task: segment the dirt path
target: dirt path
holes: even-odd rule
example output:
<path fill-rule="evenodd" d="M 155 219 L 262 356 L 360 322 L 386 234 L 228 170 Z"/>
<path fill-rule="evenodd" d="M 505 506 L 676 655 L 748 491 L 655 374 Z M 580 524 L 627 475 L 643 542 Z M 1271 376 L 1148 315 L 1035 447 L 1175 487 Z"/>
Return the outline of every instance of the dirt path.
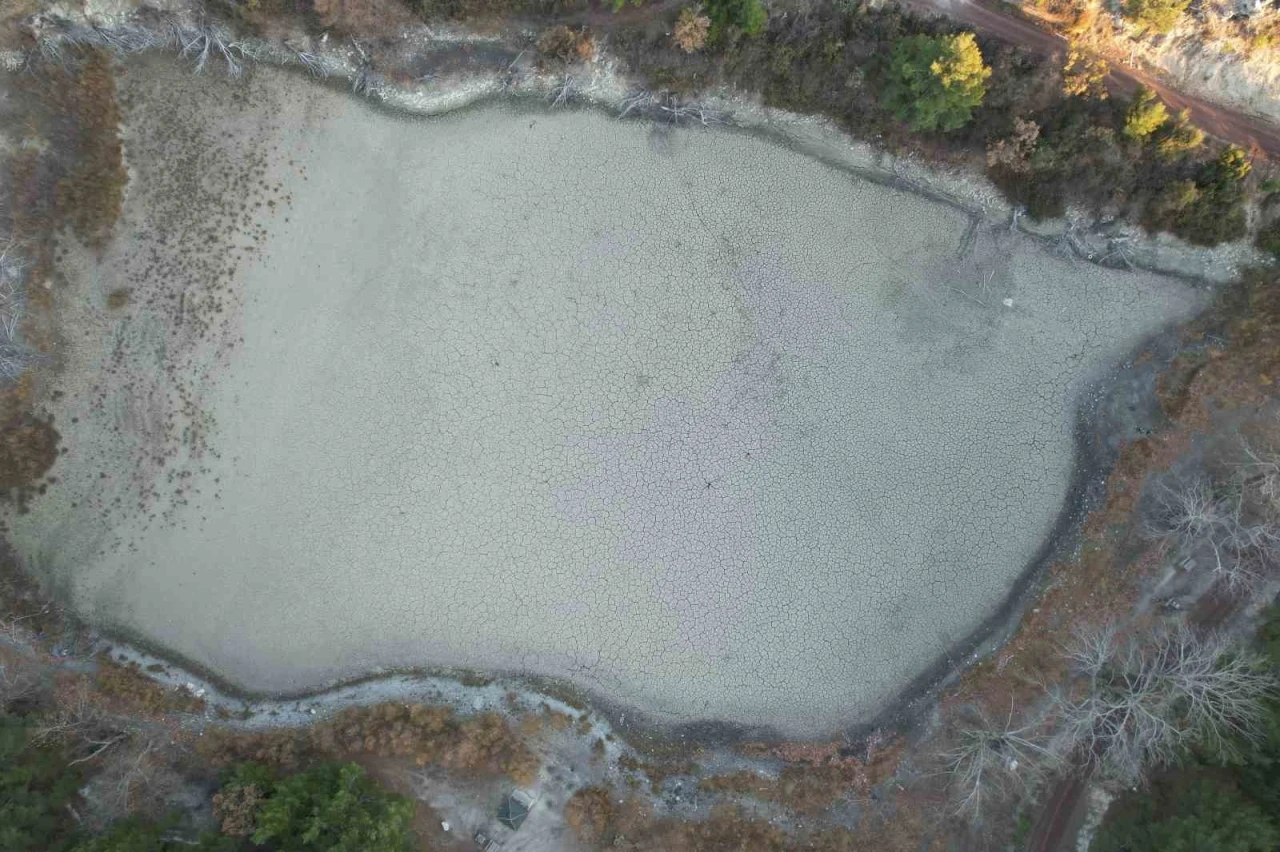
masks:
<path fill-rule="evenodd" d="M 1086 785 L 1080 778 L 1073 776 L 1063 780 L 1054 787 L 1036 821 L 1026 847 L 1029 852 L 1057 852 L 1070 847 L 1064 841 L 1075 836 L 1083 816 Z"/>
<path fill-rule="evenodd" d="M 1255 154 L 1275 158 L 1280 157 L 1280 127 L 1261 119 L 1177 91 L 1150 74 L 1132 68 L 1112 66 L 1108 81 L 1108 89 L 1115 95 L 1129 95 L 1140 85 L 1148 85 L 1174 110 L 1189 109 L 1195 123 L 1212 137 L 1239 145 Z M 1048 54 L 1065 54 L 1068 47 L 1067 40 L 1010 11 L 998 11 L 971 0 L 903 0 L 905 7 L 927 14 L 940 14 L 958 21 L 978 31 L 1026 48 Z"/>

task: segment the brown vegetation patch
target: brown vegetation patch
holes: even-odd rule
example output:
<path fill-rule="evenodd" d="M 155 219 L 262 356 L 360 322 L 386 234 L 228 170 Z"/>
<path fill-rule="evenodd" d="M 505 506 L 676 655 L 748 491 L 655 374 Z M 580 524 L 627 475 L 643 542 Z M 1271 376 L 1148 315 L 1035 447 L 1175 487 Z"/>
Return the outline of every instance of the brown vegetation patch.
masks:
<path fill-rule="evenodd" d="M 597 48 L 593 37 L 583 29 L 575 29 L 565 26 L 556 26 L 545 31 L 538 39 L 537 50 L 541 56 L 567 64 L 592 61 L 596 57 Z"/>
<path fill-rule="evenodd" d="M 39 635 L 52 635 L 65 624 L 63 611 L 40 587 L 38 583 L 20 567 L 7 547 L 0 547 L 0 630 L 6 631 L 11 639 L 17 639 L 20 634 Z"/>
<path fill-rule="evenodd" d="M 70 165 L 57 180 L 54 192 L 54 226 L 70 225 L 81 239 L 91 246 L 99 247 L 105 244 L 121 211 L 127 174 L 123 164 L 123 151 L 119 135 L 120 113 L 116 98 L 116 86 L 110 58 L 104 51 L 91 50 L 74 74 L 59 71 L 52 74 L 46 90 L 49 105 L 69 122 L 71 153 Z"/>
<path fill-rule="evenodd" d="M 607 837 L 612 844 L 614 838 L 610 837 L 616 820 L 616 808 L 611 790 L 603 787 L 595 786 L 579 789 L 573 794 L 564 807 L 564 819 L 579 839 L 586 843 L 592 844 L 605 842 Z"/>
<path fill-rule="evenodd" d="M 732 793 L 779 804 L 797 814 L 812 816 L 820 813 L 839 800 L 851 796 L 866 796 L 894 774 L 906 746 L 901 739 L 878 745 L 874 742 L 868 747 L 865 759 L 829 751 L 832 744 L 819 744 L 814 752 L 784 767 L 776 778 L 743 771 L 707 778 L 700 782 L 698 789 L 709 792 Z M 755 746 L 752 750 L 758 755 L 765 753 L 777 757 L 787 753 L 803 754 L 803 744 L 784 744 L 771 747 Z"/>
<path fill-rule="evenodd" d="M 673 42 L 686 53 L 694 53 L 706 45 L 711 22 L 708 17 L 689 8 L 685 8 L 681 11 L 674 28 L 672 36 Z"/>
<path fill-rule="evenodd" d="M 658 791 L 667 778 L 678 775 L 691 775 L 697 771 L 697 765 L 688 759 L 670 758 L 666 759 L 655 757 L 649 760 L 644 760 L 625 753 L 618 761 L 619 768 L 641 774 L 648 778 L 651 788 L 654 792 Z"/>
<path fill-rule="evenodd" d="M 222 833 L 232 837 L 247 837 L 256 829 L 256 810 L 264 798 L 261 790 L 256 785 L 250 784 L 243 786 L 224 790 L 214 794 L 212 800 L 212 808 L 214 816 L 218 820 Z"/>
<path fill-rule="evenodd" d="M 416 20 L 406 4 L 400 0 L 312 0 L 312 6 L 321 26 L 327 29 L 334 29 L 342 33 L 369 35 L 381 34 L 390 36 L 415 24 Z"/>
<path fill-rule="evenodd" d="M 58 452 L 59 433 L 53 428 L 52 418 L 42 418 L 23 412 L 0 424 L 0 488 L 10 489 L 30 486 L 47 473 L 57 458 Z"/>
<path fill-rule="evenodd" d="M 205 701 L 179 687 L 167 687 L 149 677 L 134 663 L 122 664 L 113 660 L 104 653 L 97 657 L 98 670 L 95 679 L 98 692 L 127 709 L 149 714 L 184 713 L 201 713 L 205 708 Z"/>
<path fill-rule="evenodd" d="M 310 728 L 287 728 L 256 732 L 240 732 L 223 728 L 209 729 L 200 746 L 201 752 L 217 766 L 229 766 L 244 760 L 292 770 L 314 759 L 343 759 L 361 755 L 411 758 L 420 766 L 432 765 L 479 775 L 506 775 L 519 785 L 531 784 L 542 763 L 504 716 L 491 712 L 459 720 L 451 707 L 417 704 L 386 703 L 373 706 L 350 708 Z"/>
<path fill-rule="evenodd" d="M 839 828 L 792 835 L 772 822 L 738 806 L 716 806 L 704 821 L 687 821 L 655 817 L 649 804 L 640 797 L 620 799 L 605 788 L 591 787 L 577 791 L 565 806 L 565 818 L 580 842 L 592 848 L 629 850 L 636 852 L 790 852 L 801 849 L 810 852 L 929 852 L 941 848 L 930 827 L 936 819 L 936 803 L 902 793 L 893 797 L 882 806 L 869 808 L 857 831 Z"/>

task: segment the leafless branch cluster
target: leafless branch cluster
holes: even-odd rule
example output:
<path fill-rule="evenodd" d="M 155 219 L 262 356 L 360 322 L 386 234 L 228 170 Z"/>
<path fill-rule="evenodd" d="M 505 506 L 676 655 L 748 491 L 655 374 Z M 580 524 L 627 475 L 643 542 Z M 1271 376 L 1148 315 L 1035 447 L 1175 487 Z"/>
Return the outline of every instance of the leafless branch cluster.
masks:
<path fill-rule="evenodd" d="M 135 722 L 108 712 L 93 700 L 87 687 L 83 686 L 75 692 L 61 696 L 53 711 L 39 718 L 32 733 L 34 742 L 57 742 L 67 749 L 70 756 L 69 765 L 92 763 L 99 767 L 82 793 L 87 805 L 84 818 L 91 826 L 102 827 L 126 814 L 141 813 L 158 816 L 165 811 L 165 797 L 181 784 L 180 778 L 165 759 L 154 738 Z"/>
<path fill-rule="evenodd" d="M 943 754 L 945 768 L 950 778 L 956 813 L 979 823 L 988 804 L 1003 800 L 1032 784 L 1058 763 L 1058 756 L 1048 748 L 1037 723 L 1014 727 L 1014 708 L 1011 702 L 1010 712 L 1003 723 L 994 722 L 979 710 L 975 725 L 958 730 L 956 746 Z"/>
<path fill-rule="evenodd" d="M 63 697 L 57 704 L 56 710 L 41 717 L 33 732 L 33 739 L 38 742 L 57 742 L 67 747 L 75 756 L 73 763 L 87 762 L 101 756 L 108 750 L 128 738 L 130 729 L 91 700 L 88 689 L 82 687 L 74 693 Z"/>
<path fill-rule="evenodd" d="M 699 103 L 691 103 L 682 101 L 673 95 L 667 98 L 667 102 L 659 105 L 659 109 L 668 116 L 671 122 L 675 123 L 696 122 L 704 126 L 721 123 L 723 119 L 718 112 Z"/>
<path fill-rule="evenodd" d="M 172 28 L 172 40 L 178 45 L 180 57 L 194 59 L 194 73 L 200 73 L 210 59 L 221 58 L 225 63 L 227 71 L 232 77 L 242 73 L 244 59 L 255 59 L 256 51 L 249 42 L 235 39 L 231 34 L 221 28 L 206 24 L 187 26 L 174 24 Z"/>
<path fill-rule="evenodd" d="M 18 341 L 19 328 L 25 305 L 24 297 L 25 287 L 25 262 L 13 237 L 9 237 L 0 248 L 0 377 L 12 380 L 17 378 L 33 360 L 35 353 Z"/>
<path fill-rule="evenodd" d="M 1273 454 L 1260 454 L 1245 442 L 1244 450 L 1250 461 L 1244 465 L 1245 479 L 1245 487 L 1253 489 L 1264 509 L 1271 517 L 1280 517 L 1280 457 Z"/>
<path fill-rule="evenodd" d="M 303 51 L 295 51 L 295 55 L 300 64 L 312 75 L 318 77 L 328 77 L 331 72 L 331 63 L 327 58 L 320 54 Z"/>
<path fill-rule="evenodd" d="M 723 123 L 723 117 L 720 112 L 702 104 L 684 101 L 674 93 L 641 91 L 624 98 L 620 105 L 618 118 L 622 119 L 633 113 L 654 117 L 665 117 L 671 124 L 680 124 L 696 122 L 704 126 Z"/>
<path fill-rule="evenodd" d="M 1099 264 L 1122 263 L 1127 269 L 1132 270 L 1136 269 L 1132 259 L 1132 252 L 1133 238 L 1127 234 L 1111 238 L 1108 242 L 1108 251 L 1098 259 Z"/>
<path fill-rule="evenodd" d="M 1111 630 L 1080 637 L 1069 653 L 1076 681 L 1054 697 L 1061 728 L 1054 746 L 1061 755 L 1074 757 L 1109 779 L 1128 784 L 1138 783 L 1149 769 L 1178 762 L 1193 745 L 1229 756 L 1241 743 L 1259 738 L 1265 700 L 1276 693 L 1276 681 L 1256 655 L 1237 649 L 1221 634 L 1201 639 L 1186 628 L 1163 630 L 1144 643 L 1134 639 L 1119 641 Z"/>
<path fill-rule="evenodd" d="M 1280 561 L 1280 525 L 1273 522 L 1269 512 L 1256 512 L 1246 502 L 1250 482 L 1234 483 L 1217 489 L 1205 476 L 1187 480 L 1166 481 L 1157 486 L 1153 510 L 1147 520 L 1147 532 L 1150 537 L 1170 542 L 1180 566 L 1208 568 L 1231 589 L 1254 588 Z M 1265 475 L 1259 479 L 1265 489 L 1280 488 L 1280 478 L 1268 479 Z"/>
<path fill-rule="evenodd" d="M 25 669 L 13 664 L 0 664 L 0 714 L 27 699 L 35 693 L 38 687 L 37 681 Z"/>
<path fill-rule="evenodd" d="M 1078 220 L 1069 220 L 1066 228 L 1058 239 L 1055 248 L 1056 253 L 1071 261 L 1092 257 L 1092 253 L 1085 244 L 1082 235 L 1084 229 Z"/>
<path fill-rule="evenodd" d="M 551 95 L 551 105 L 554 107 L 562 106 L 570 100 L 576 92 L 577 84 L 572 75 L 565 72 L 552 90 Z"/>
<path fill-rule="evenodd" d="M 242 73 L 244 60 L 256 58 L 256 49 L 250 42 L 237 39 L 226 29 L 205 22 L 190 24 L 172 22 L 166 27 L 153 27 L 126 23 L 110 27 L 79 27 L 67 26 L 55 20 L 40 21 L 41 35 L 38 42 L 38 53 L 47 63 L 66 64 L 83 48 L 99 48 L 119 54 L 131 54 L 153 49 L 174 49 L 184 58 L 193 59 L 196 73 L 201 72 L 211 59 L 222 59 L 232 77 Z"/>
<path fill-rule="evenodd" d="M 55 64 L 65 64 L 74 52 L 87 48 L 102 48 L 121 53 L 139 52 L 162 43 L 164 39 L 144 27 L 127 25 L 109 29 L 100 27 L 62 27 L 52 21 L 40 21 L 43 31 L 38 42 L 38 52 L 45 61 Z"/>
<path fill-rule="evenodd" d="M 95 827 L 102 827 L 128 814 L 141 814 L 159 818 L 167 809 L 167 802 L 182 784 L 182 779 L 165 758 L 158 743 L 150 737 L 136 734 L 124 740 L 106 756 L 99 771 L 95 774 L 82 792 L 87 805 L 86 821 Z"/>

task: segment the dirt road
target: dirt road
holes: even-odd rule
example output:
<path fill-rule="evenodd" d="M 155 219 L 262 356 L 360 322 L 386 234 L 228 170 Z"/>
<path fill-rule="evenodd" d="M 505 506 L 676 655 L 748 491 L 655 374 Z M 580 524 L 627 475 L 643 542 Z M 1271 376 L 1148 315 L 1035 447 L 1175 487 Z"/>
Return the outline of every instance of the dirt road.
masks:
<path fill-rule="evenodd" d="M 1108 79 L 1108 88 L 1113 94 L 1127 96 L 1140 85 L 1150 86 L 1174 110 L 1189 109 L 1194 122 L 1212 137 L 1239 145 L 1257 155 L 1280 158 L 1280 127 L 1262 119 L 1176 91 L 1153 76 L 1137 69 L 1113 66 Z M 1026 48 L 1048 54 L 1066 54 L 1068 45 L 1065 39 L 1016 14 L 1015 10 L 999 11 L 971 0 L 901 0 L 907 8 L 926 14 L 939 14 L 953 19 L 978 31 Z"/>
<path fill-rule="evenodd" d="M 1047 798 L 1034 825 L 1026 847 L 1029 852 L 1057 852 L 1068 848 L 1067 838 L 1073 839 L 1084 817 L 1086 785 L 1079 777 L 1072 775 L 1058 783 Z"/>

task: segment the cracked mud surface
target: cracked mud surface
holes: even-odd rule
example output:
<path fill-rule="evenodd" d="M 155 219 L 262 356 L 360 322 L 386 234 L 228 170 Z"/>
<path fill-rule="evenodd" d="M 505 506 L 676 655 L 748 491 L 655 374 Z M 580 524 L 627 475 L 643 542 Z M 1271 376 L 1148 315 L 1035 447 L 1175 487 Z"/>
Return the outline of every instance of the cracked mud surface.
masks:
<path fill-rule="evenodd" d="M 162 61 L 143 61 L 122 73 L 130 183 L 123 223 L 102 257 L 67 246 L 58 300 L 79 341 L 67 359 L 57 419 L 69 451 L 56 463 L 57 487 L 12 522 L 14 544 L 34 568 L 70 581 L 84 614 L 172 650 L 253 691 L 299 691 L 385 667 L 452 665 L 565 677 L 664 722 L 711 718 L 809 736 L 870 716 L 993 612 L 1055 524 L 1071 477 L 1076 396 L 1145 336 L 1194 312 L 1201 297 L 1174 280 L 1066 262 L 1025 239 L 924 199 L 861 181 L 760 138 L 726 131 L 664 130 L 591 113 L 491 106 L 426 121 L 400 119 L 299 77 L 263 69 L 241 82 L 192 77 Z"/>

